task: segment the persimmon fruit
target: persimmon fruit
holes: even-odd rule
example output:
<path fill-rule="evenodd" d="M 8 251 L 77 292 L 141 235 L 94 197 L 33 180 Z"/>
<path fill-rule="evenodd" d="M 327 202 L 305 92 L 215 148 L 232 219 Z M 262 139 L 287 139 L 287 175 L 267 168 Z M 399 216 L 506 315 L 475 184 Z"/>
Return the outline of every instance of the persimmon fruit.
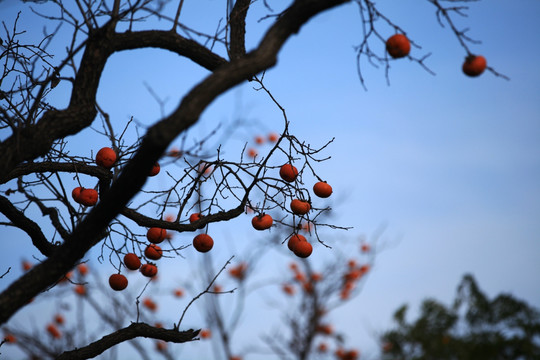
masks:
<path fill-rule="evenodd" d="M 106 169 L 110 169 L 114 164 L 116 162 L 117 158 L 116 152 L 112 149 L 108 147 L 104 147 L 100 149 L 96 155 L 96 164 Z"/>
<path fill-rule="evenodd" d="M 128 285 L 128 281 L 126 277 L 124 275 L 120 274 L 112 274 L 109 278 L 109 284 L 112 289 L 116 291 L 120 291 L 125 289 Z"/>
<path fill-rule="evenodd" d="M 306 258 L 310 256 L 312 252 L 312 245 L 307 241 L 299 241 L 296 245 L 293 252 L 297 256 L 302 258 Z"/>
<path fill-rule="evenodd" d="M 143 264 L 140 269 L 140 273 L 141 272 L 143 276 L 148 277 L 154 277 L 158 272 L 157 266 L 156 265 L 151 263 L 146 263 L 148 264 Z"/>
<path fill-rule="evenodd" d="M 211 337 L 211 331 L 208 329 L 205 329 L 201 330 L 199 334 L 201 338 L 206 339 Z"/>
<path fill-rule="evenodd" d="M 472 77 L 477 77 L 483 73 L 487 66 L 487 62 L 484 56 L 478 55 L 471 55 L 467 56 L 462 66 L 462 70 L 467 76 Z"/>
<path fill-rule="evenodd" d="M 212 249 L 214 242 L 212 238 L 207 234 L 202 233 L 194 237 L 193 241 L 193 245 L 196 250 L 200 252 L 205 253 Z"/>
<path fill-rule="evenodd" d="M 202 217 L 203 216 L 199 213 L 194 213 L 192 214 L 191 214 L 189 218 L 189 222 L 192 223 L 201 219 Z"/>
<path fill-rule="evenodd" d="M 147 238 L 151 243 L 158 244 L 162 242 L 165 238 L 167 234 L 167 233 L 166 229 L 164 229 L 156 227 L 153 227 L 148 229 L 147 234 Z"/>
<path fill-rule="evenodd" d="M 279 172 L 280 176 L 284 181 L 289 182 L 294 182 L 298 175 L 298 171 L 296 167 L 295 167 L 291 164 L 287 163 L 287 164 L 282 165 Z"/>
<path fill-rule="evenodd" d="M 257 150 L 252 148 L 248 149 L 248 156 L 251 158 L 255 158 L 258 154 Z"/>
<path fill-rule="evenodd" d="M 264 214 L 256 216 L 252 219 L 252 225 L 255 229 L 260 231 L 268 229 L 272 226 L 273 222 L 273 220 L 271 216 L 267 214 Z"/>
<path fill-rule="evenodd" d="M 157 305 L 153 300 L 149 298 L 145 298 L 143 301 L 143 305 L 147 308 L 152 311 L 156 311 L 157 309 Z"/>
<path fill-rule="evenodd" d="M 77 266 L 77 268 L 78 272 L 83 276 L 87 275 L 89 270 L 87 265 L 84 263 L 82 263 Z"/>
<path fill-rule="evenodd" d="M 149 174 L 149 176 L 156 176 L 160 171 L 160 167 L 159 163 L 155 163 L 151 170 Z"/>
<path fill-rule="evenodd" d="M 10 343 L 12 344 L 17 342 L 17 341 L 16 337 L 12 334 L 6 334 L 4 338 L 4 340 L 6 343 Z"/>
<path fill-rule="evenodd" d="M 83 189 L 83 187 L 79 187 L 81 186 L 74 188 L 72 191 L 72 198 L 78 203 L 80 203 L 80 196 L 81 192 Z"/>
<path fill-rule="evenodd" d="M 411 47 L 410 42 L 406 36 L 402 34 L 396 34 L 387 39 L 386 44 L 386 49 L 389 54 L 392 58 L 400 58 L 404 57 L 408 55 Z"/>
<path fill-rule="evenodd" d="M 299 234 L 294 234 L 289 238 L 288 243 L 288 249 L 294 252 L 296 247 L 299 242 L 307 242 L 307 240 L 303 235 Z"/>
<path fill-rule="evenodd" d="M 149 259 L 154 260 L 158 260 L 162 257 L 163 253 L 162 248 L 155 244 L 151 244 L 146 247 L 146 248 L 144 252 L 146 257 Z"/>
<path fill-rule="evenodd" d="M 48 324 L 46 328 L 47 331 L 53 338 L 58 339 L 62 337 L 62 335 L 61 333 L 56 326 L 57 325 L 52 324 Z"/>
<path fill-rule="evenodd" d="M 78 197 L 79 201 L 79 203 L 85 206 L 93 206 L 97 203 L 98 199 L 98 192 L 94 189 L 82 189 Z"/>
<path fill-rule="evenodd" d="M 306 201 L 301 200 L 297 199 L 293 199 L 290 204 L 290 207 L 293 213 L 299 215 L 303 215 L 307 214 L 310 210 L 311 208 L 310 204 Z"/>
<path fill-rule="evenodd" d="M 277 142 L 278 138 L 279 140 L 279 135 L 276 133 L 270 133 L 268 136 L 268 140 L 273 143 Z"/>
<path fill-rule="evenodd" d="M 124 265 L 130 270 L 137 270 L 141 267 L 141 262 L 139 258 L 136 254 L 132 253 L 127 253 L 124 257 Z"/>
<path fill-rule="evenodd" d="M 324 182 L 317 182 L 313 187 L 313 192 L 314 192 L 316 196 L 323 198 L 328 198 L 332 193 L 332 188 L 328 183 Z"/>
<path fill-rule="evenodd" d="M 61 325 L 63 325 L 65 321 L 64 316 L 60 314 L 56 314 L 54 318 L 55 323 Z"/>
<path fill-rule="evenodd" d="M 293 285 L 289 284 L 283 284 L 282 286 L 282 290 L 288 295 L 294 295 L 295 291 Z"/>
<path fill-rule="evenodd" d="M 22 261 L 22 267 L 24 271 L 27 271 L 31 269 L 33 265 L 30 262 L 26 261 Z"/>
<path fill-rule="evenodd" d="M 76 285 L 74 289 L 75 293 L 81 296 L 87 295 L 86 294 L 86 287 L 84 285 L 80 284 L 81 285 Z"/>

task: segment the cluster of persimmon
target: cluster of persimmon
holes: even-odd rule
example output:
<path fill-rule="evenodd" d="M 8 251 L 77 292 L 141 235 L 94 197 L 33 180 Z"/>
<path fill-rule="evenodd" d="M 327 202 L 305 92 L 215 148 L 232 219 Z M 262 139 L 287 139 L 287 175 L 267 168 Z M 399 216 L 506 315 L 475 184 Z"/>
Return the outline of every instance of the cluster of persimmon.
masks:
<path fill-rule="evenodd" d="M 348 270 L 343 276 L 343 281 L 340 293 L 340 297 L 343 301 L 349 298 L 351 293 L 354 289 L 356 287 L 356 283 L 369 271 L 369 265 L 366 264 L 362 265 L 358 265 L 354 259 L 348 260 Z"/>
<path fill-rule="evenodd" d="M 270 143 L 275 143 L 279 140 L 279 135 L 275 133 L 271 132 L 267 137 L 260 135 L 255 136 L 254 141 L 256 146 L 260 146 L 266 143 L 267 140 Z M 253 158 L 257 157 L 258 156 L 258 152 L 256 148 L 255 147 L 251 147 L 247 149 L 247 153 L 248 157 Z"/>
<path fill-rule="evenodd" d="M 65 322 L 64 318 L 61 314 L 57 314 L 53 317 L 53 321 L 49 322 L 45 327 L 45 331 L 50 335 L 52 339 L 56 340 L 62 338 L 62 333 L 59 328 L 63 326 Z M 4 341 L 9 344 L 15 344 L 17 341 L 16 337 L 12 334 L 8 333 L 4 337 Z"/>
<path fill-rule="evenodd" d="M 313 293 L 315 284 L 323 279 L 322 274 L 315 272 L 311 273 L 310 276 L 306 276 L 302 271 L 300 271 L 297 264 L 293 262 L 289 266 L 293 273 L 293 280 L 298 283 L 303 290 L 308 293 Z M 294 285 L 289 283 L 282 284 L 282 290 L 288 295 L 295 295 L 295 289 Z"/>
<path fill-rule="evenodd" d="M 87 206 L 93 206 L 97 203 L 98 199 L 98 194 L 97 190 L 83 187 L 79 186 L 72 190 L 72 197 L 74 201 L 82 205 Z M 112 148 L 108 147 L 102 147 L 97 153 L 95 159 L 96 164 L 101 167 L 105 169 L 109 170 L 113 167 L 117 160 L 117 154 Z M 160 167 L 157 162 L 150 171 L 149 176 L 153 176 L 157 175 L 160 171 Z"/>
<path fill-rule="evenodd" d="M 295 233 L 288 239 L 288 247 L 297 257 L 305 258 L 311 255 L 312 251 L 312 246 L 302 234 Z M 294 198 L 291 201 L 289 206 L 293 214 L 300 216 L 306 215 L 311 209 L 311 204 L 305 199 Z M 282 180 L 291 183 L 297 180 L 299 173 L 296 167 L 289 163 L 280 166 L 279 174 Z M 273 218 L 268 214 L 261 213 L 252 219 L 252 225 L 255 229 L 260 231 L 268 229 L 273 225 Z M 313 191 L 316 196 L 323 198 L 329 197 L 332 193 L 332 187 L 325 182 L 320 181 L 313 185 Z"/>
<path fill-rule="evenodd" d="M 159 245 L 167 236 L 167 231 L 164 229 L 153 227 L 148 229 L 146 237 L 150 243 L 145 247 L 144 255 L 146 259 L 157 261 L 162 257 L 163 251 Z M 157 265 L 153 262 L 149 262 L 142 264 L 141 259 L 134 253 L 126 253 L 123 259 L 124 266 L 128 269 L 134 271 L 139 270 L 142 275 L 149 278 L 153 278 L 157 275 L 158 271 Z M 114 290 L 119 291 L 124 290 L 128 285 L 128 279 L 122 274 L 112 274 L 109 278 L 110 287 Z"/>
<path fill-rule="evenodd" d="M 355 349 L 346 350 L 340 346 L 335 350 L 334 354 L 337 360 L 355 360 L 359 358 L 359 351 Z M 316 326 L 315 331 L 319 334 L 326 336 L 331 336 L 335 333 L 332 325 L 327 323 L 323 323 Z M 329 349 L 328 343 L 321 341 L 317 346 L 317 351 L 320 353 L 327 353 Z"/>
<path fill-rule="evenodd" d="M 335 352 L 334 354 L 338 360 L 356 360 L 358 359 L 360 355 L 358 350 L 354 349 L 346 350 L 342 348 L 338 348 Z"/>
<path fill-rule="evenodd" d="M 81 296 L 85 296 L 87 291 L 85 285 L 81 284 L 76 284 L 73 290 L 77 295 Z M 89 271 L 88 266 L 84 263 L 80 263 L 82 264 L 77 265 L 76 269 L 79 274 L 83 277 L 87 275 Z M 67 283 L 72 280 L 73 275 L 73 271 L 70 271 L 64 275 L 60 280 L 59 278 L 58 284 L 63 284 Z M 29 263 L 23 261 L 23 267 L 24 269 L 28 268 Z M 31 268 L 31 263 L 30 266 Z"/>
<path fill-rule="evenodd" d="M 360 354 L 358 350 L 354 349 L 345 350 L 344 348 L 338 347 L 334 353 L 336 359 L 341 360 L 356 360 L 359 358 Z M 329 347 L 327 343 L 323 341 L 317 345 L 317 352 L 321 353 L 321 354 L 329 352 Z M 325 335 L 331 335 L 334 329 L 328 328 L 323 328 Z"/>
<path fill-rule="evenodd" d="M 391 57 L 396 59 L 405 57 L 409 54 L 411 47 L 409 39 L 403 34 L 396 34 L 387 39 L 386 44 L 386 50 Z M 464 74 L 470 77 L 477 77 L 483 73 L 487 66 L 487 62 L 484 56 L 470 54 L 466 57 L 462 66 L 462 70 Z"/>
<path fill-rule="evenodd" d="M 62 339 L 63 335 L 61 329 L 65 323 L 65 318 L 62 314 L 58 313 L 53 316 L 52 321 L 45 325 L 45 330 L 53 340 Z M 88 267 L 85 263 L 81 263 L 76 267 L 76 271 L 83 277 L 87 275 L 89 271 Z M 73 271 L 68 271 L 58 282 L 58 284 L 65 284 L 69 282 L 73 277 Z M 78 295 L 82 296 L 86 295 L 86 287 L 81 284 L 77 284 L 74 288 L 74 292 Z M 29 271 L 34 265 L 28 261 L 24 260 L 21 263 L 23 271 Z M 6 334 L 4 340 L 7 343 L 16 343 L 16 337 L 12 334 Z"/>

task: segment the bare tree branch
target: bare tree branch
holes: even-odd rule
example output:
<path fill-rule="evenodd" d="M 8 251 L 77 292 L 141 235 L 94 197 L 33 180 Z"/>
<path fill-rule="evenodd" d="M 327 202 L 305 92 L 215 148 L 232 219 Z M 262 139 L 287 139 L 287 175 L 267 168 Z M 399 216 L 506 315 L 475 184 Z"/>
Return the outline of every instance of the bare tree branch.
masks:
<path fill-rule="evenodd" d="M 193 341 L 200 331 L 191 329 L 184 331 L 170 330 L 161 328 L 157 328 L 144 323 L 133 323 L 127 327 L 105 336 L 99 340 L 92 343 L 84 347 L 74 350 L 65 352 L 56 358 L 58 360 L 68 360 L 87 359 L 92 358 L 102 353 L 108 349 L 122 342 L 133 339 L 137 337 L 143 337 L 157 339 L 175 343 L 181 343 Z"/>

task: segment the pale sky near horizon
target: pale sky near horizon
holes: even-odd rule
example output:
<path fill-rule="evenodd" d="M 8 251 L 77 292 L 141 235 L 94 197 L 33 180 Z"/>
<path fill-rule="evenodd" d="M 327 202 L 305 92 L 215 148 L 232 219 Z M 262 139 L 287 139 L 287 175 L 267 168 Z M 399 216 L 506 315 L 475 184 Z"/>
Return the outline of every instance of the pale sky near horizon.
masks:
<path fill-rule="evenodd" d="M 374 334 L 390 327 L 393 310 L 409 302 L 413 315 L 422 299 L 429 296 L 449 303 L 463 274 L 472 273 L 489 297 L 506 291 L 540 308 L 540 84 L 540 48 L 536 45 L 540 30 L 540 3 L 534 0 L 508 1 L 469 2 L 469 17 L 458 21 L 459 26 L 470 27 L 469 35 L 483 43 L 470 45 L 473 52 L 484 55 L 489 65 L 509 77 L 509 82 L 488 72 L 473 80 L 460 73 L 465 53 L 450 30 L 437 25 L 433 7 L 426 0 L 406 4 L 379 0 L 380 9 L 401 26 L 422 49 L 413 48 L 413 55 L 433 53 L 425 62 L 437 75 L 431 75 L 408 59 L 392 62 L 387 86 L 384 69 L 361 63 L 368 91 L 363 89 L 357 75 L 354 47 L 361 39 L 360 19 L 355 4 L 346 5 L 318 16 L 286 43 L 276 66 L 265 74 L 265 84 L 287 111 L 292 133 L 314 145 L 320 145 L 336 137 L 325 153 L 332 159 L 317 165 L 334 189 L 331 202 L 338 225 L 355 227 L 344 236 L 353 238 L 365 235 L 369 239 L 382 223 L 387 225 L 381 244 L 386 248 L 378 254 L 375 266 L 361 293 L 349 307 L 335 313 L 336 322 L 351 330 L 346 342 L 369 354 L 375 354 Z M 162 51 L 153 50 L 144 52 L 117 54 L 108 62 L 97 99 L 119 123 L 132 116 L 146 123 L 159 119 L 159 108 L 149 96 L 145 83 L 167 100 L 167 111 L 175 106 L 188 89 L 207 72 L 191 67 L 186 70 L 187 62 Z M 205 112 L 193 133 L 201 135 L 221 121 L 226 123 L 239 114 L 254 124 L 244 132 L 248 136 L 256 135 L 257 129 L 279 132 L 284 124 L 279 112 L 262 93 L 253 91 L 251 84 L 245 84 L 221 97 Z M 0 264 L 11 264 L 18 269 L 21 257 L 30 257 L 30 241 L 12 230 L 0 229 Z M 214 19 L 225 11 L 221 7 L 201 20 L 202 8 L 216 6 L 217 1 L 185 1 L 185 15 L 193 26 L 204 22 L 208 31 L 215 29 Z M 6 1 L 0 3 L 0 19 L 8 24 L 21 5 Z M 270 20 L 256 25 L 247 47 L 257 44 L 259 32 Z M 327 235 L 335 247 L 341 233 Z M 14 237 L 20 239 L 22 246 L 5 241 Z M 134 101 L 123 95 L 128 91 L 135 97 Z M 6 280 L 0 280 L 0 290 L 7 286 Z M 332 251 L 318 246 L 316 251 Z M 39 35 L 40 25 L 32 28 Z"/>

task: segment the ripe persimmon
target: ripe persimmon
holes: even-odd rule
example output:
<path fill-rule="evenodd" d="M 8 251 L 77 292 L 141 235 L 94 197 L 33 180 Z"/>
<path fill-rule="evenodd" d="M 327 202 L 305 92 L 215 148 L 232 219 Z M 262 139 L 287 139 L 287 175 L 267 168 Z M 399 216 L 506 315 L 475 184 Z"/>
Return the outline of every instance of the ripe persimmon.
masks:
<path fill-rule="evenodd" d="M 136 254 L 132 253 L 127 253 L 124 257 L 124 265 L 130 270 L 137 270 L 141 267 L 141 262 L 139 258 Z"/>
<path fill-rule="evenodd" d="M 54 324 L 48 324 L 46 328 L 47 331 L 53 338 L 58 339 L 62 337 L 62 334 Z"/>
<path fill-rule="evenodd" d="M 81 192 L 84 188 L 79 186 L 79 187 L 74 188 L 72 191 L 72 198 L 78 203 L 80 203 L 80 196 Z"/>
<path fill-rule="evenodd" d="M 9 334 L 9 333 L 5 335 L 4 340 L 6 343 L 10 343 L 12 344 L 17 342 L 17 341 L 16 337 L 12 334 Z"/>
<path fill-rule="evenodd" d="M 83 276 L 87 275 L 89 270 L 87 265 L 84 263 L 82 263 L 77 266 L 77 268 L 78 272 Z"/>
<path fill-rule="evenodd" d="M 179 149 L 177 147 L 173 147 L 168 151 L 167 156 L 174 157 L 181 157 L 183 154 L 183 152 Z"/>
<path fill-rule="evenodd" d="M 253 158 L 255 158 L 258 154 L 257 150 L 252 148 L 248 149 L 248 157 Z"/>
<path fill-rule="evenodd" d="M 386 49 L 389 54 L 392 58 L 400 58 L 404 57 L 408 55 L 411 47 L 408 39 L 405 35 L 401 34 L 396 34 L 387 39 L 386 44 Z"/>
<path fill-rule="evenodd" d="M 75 293 L 81 296 L 85 296 L 86 294 L 86 288 L 85 286 L 80 284 L 81 285 L 76 285 L 74 289 Z"/>
<path fill-rule="evenodd" d="M 155 163 L 151 170 L 149 174 L 149 176 L 156 176 L 160 171 L 160 167 L 159 163 Z"/>
<path fill-rule="evenodd" d="M 145 298 L 143 301 L 143 305 L 147 308 L 152 311 L 156 311 L 157 309 L 157 305 L 153 300 L 149 298 Z"/>
<path fill-rule="evenodd" d="M 193 245 L 194 247 L 197 251 L 205 253 L 212 249 L 214 243 L 212 238 L 207 234 L 202 234 L 196 235 L 193 240 Z"/>
<path fill-rule="evenodd" d="M 78 195 L 79 203 L 80 203 L 85 206 L 92 206 L 96 204 L 98 200 L 98 192 L 94 189 L 85 189 L 83 188 L 80 192 L 79 197 Z"/>
<path fill-rule="evenodd" d="M 165 238 L 167 234 L 167 233 L 166 229 L 164 229 L 156 227 L 153 227 L 148 229 L 147 234 L 147 238 L 151 243 L 158 244 L 162 242 Z"/>
<path fill-rule="evenodd" d="M 201 330 L 199 334 L 201 338 L 206 339 L 211 337 L 211 331 L 208 329 L 205 329 Z"/>
<path fill-rule="evenodd" d="M 481 55 L 475 56 L 477 55 L 471 55 L 466 57 L 465 61 L 462 66 L 462 69 L 465 74 L 470 77 L 474 77 L 478 76 L 483 73 L 487 66 L 487 62 L 485 58 Z"/>
<path fill-rule="evenodd" d="M 162 352 L 166 351 L 167 347 L 167 343 L 164 341 L 157 341 L 156 344 L 156 351 L 161 352 Z"/>
<path fill-rule="evenodd" d="M 149 259 L 154 260 L 159 260 L 162 256 L 163 253 L 162 248 L 155 244 L 151 244 L 146 247 L 146 248 L 144 252 L 146 257 Z"/>
<path fill-rule="evenodd" d="M 315 194 L 319 197 L 324 198 L 328 198 L 332 193 L 332 187 L 328 184 L 325 182 L 318 182 L 313 186 L 313 190 Z"/>
<path fill-rule="evenodd" d="M 291 164 L 287 163 L 287 164 L 282 165 L 279 172 L 280 176 L 283 180 L 287 182 L 291 182 L 295 181 L 295 180 L 298 175 L 298 171 L 296 167 L 295 167 Z"/>
<path fill-rule="evenodd" d="M 268 136 L 268 140 L 273 143 L 277 142 L 278 138 L 279 140 L 279 135 L 276 133 L 270 133 Z"/>
<path fill-rule="evenodd" d="M 27 271 L 31 269 L 33 265 L 29 262 L 25 260 L 23 261 L 22 262 L 22 267 L 24 271 Z"/>
<path fill-rule="evenodd" d="M 316 332 L 321 333 L 326 335 L 330 335 L 333 333 L 333 329 L 332 325 L 328 324 L 321 324 L 316 326 Z"/>
<path fill-rule="evenodd" d="M 294 295 L 295 291 L 295 288 L 290 284 L 283 284 L 282 286 L 282 290 L 288 295 Z"/>
<path fill-rule="evenodd" d="M 109 284 L 112 289 L 116 291 L 120 291 L 125 289 L 128 285 L 128 281 L 126 277 L 124 275 L 120 274 L 112 274 L 109 278 Z"/>
<path fill-rule="evenodd" d="M 328 348 L 328 345 L 326 343 L 322 342 L 317 346 L 317 351 L 323 353 L 327 352 Z"/>
<path fill-rule="evenodd" d="M 234 267 L 229 270 L 229 274 L 234 278 L 238 279 L 239 280 L 243 280 L 245 277 L 247 269 L 247 264 L 245 263 L 240 263 L 240 264 Z"/>
<path fill-rule="evenodd" d="M 54 319 L 55 323 L 60 325 L 64 324 L 65 320 L 63 316 L 64 315 L 58 314 L 57 313 L 54 317 Z"/>
<path fill-rule="evenodd" d="M 299 242 L 307 242 L 306 238 L 303 235 L 299 234 L 293 234 L 289 240 L 288 243 L 288 249 L 294 252 L 296 247 Z"/>
<path fill-rule="evenodd" d="M 293 213 L 299 215 L 303 215 L 307 214 L 310 210 L 311 208 L 310 204 L 306 201 L 304 201 L 297 199 L 293 199 L 290 204 L 290 207 Z"/>
<path fill-rule="evenodd" d="M 255 139 L 255 143 L 259 145 L 261 145 L 265 142 L 265 138 L 262 136 L 256 136 Z"/>
<path fill-rule="evenodd" d="M 202 217 L 203 216 L 199 213 L 194 213 L 192 214 L 191 214 L 189 218 L 189 222 L 192 223 L 201 219 Z"/>
<path fill-rule="evenodd" d="M 267 214 L 260 214 L 262 215 L 255 216 L 252 220 L 252 225 L 255 229 L 260 231 L 268 229 L 272 226 L 273 222 L 273 220 L 271 216 Z"/>
<path fill-rule="evenodd" d="M 104 147 L 100 149 L 96 155 L 96 164 L 104 168 L 109 169 L 113 166 L 117 159 L 117 157 L 116 152 L 112 149 L 108 147 Z"/>
<path fill-rule="evenodd" d="M 151 263 L 146 263 L 148 264 L 143 264 L 140 269 L 140 273 L 141 272 L 143 276 L 148 277 L 154 277 L 158 272 L 157 266 L 156 265 Z"/>
<path fill-rule="evenodd" d="M 299 241 L 296 245 L 293 252 L 297 256 L 302 258 L 306 258 L 310 256 L 312 252 L 312 245 L 307 241 Z"/>

